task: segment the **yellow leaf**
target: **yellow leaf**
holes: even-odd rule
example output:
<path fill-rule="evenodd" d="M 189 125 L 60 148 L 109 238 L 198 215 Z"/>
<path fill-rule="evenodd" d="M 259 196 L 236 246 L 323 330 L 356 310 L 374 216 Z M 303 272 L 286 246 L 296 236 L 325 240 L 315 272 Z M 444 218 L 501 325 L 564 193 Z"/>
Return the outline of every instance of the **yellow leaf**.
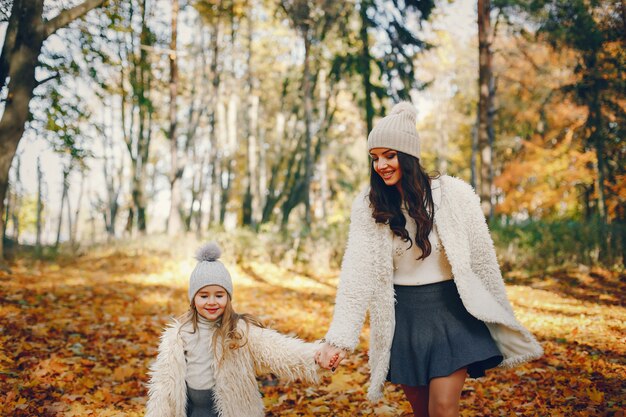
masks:
<path fill-rule="evenodd" d="M 593 386 L 590 390 L 589 388 L 586 390 L 588 395 L 592 402 L 596 403 L 600 403 L 603 402 L 604 398 L 604 393 L 598 390 L 594 387 Z"/>
<path fill-rule="evenodd" d="M 85 387 L 89 389 L 93 388 L 95 386 L 95 382 L 91 379 L 86 377 L 85 378 L 81 378 L 80 383 Z"/>
<path fill-rule="evenodd" d="M 134 368 L 128 365 L 123 365 L 118 367 L 117 367 L 113 373 L 113 376 L 114 380 L 119 381 L 123 381 L 132 375 L 134 371 Z"/>
<path fill-rule="evenodd" d="M 395 408 L 391 406 L 384 404 L 381 405 L 374 408 L 374 414 L 378 416 L 394 416 L 398 414 L 398 410 Z"/>

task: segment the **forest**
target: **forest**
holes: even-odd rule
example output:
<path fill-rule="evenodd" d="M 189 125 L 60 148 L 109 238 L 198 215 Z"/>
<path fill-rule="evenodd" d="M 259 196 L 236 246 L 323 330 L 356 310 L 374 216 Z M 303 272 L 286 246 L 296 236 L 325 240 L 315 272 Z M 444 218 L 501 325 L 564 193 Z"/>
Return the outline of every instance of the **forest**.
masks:
<path fill-rule="evenodd" d="M 462 416 L 625 416 L 626 404 L 626 273 L 624 269 L 626 240 L 626 2 L 617 0 L 0 0 L 0 329 L 0 414 L 16 416 L 133 416 L 145 413 L 147 369 L 155 357 L 160 333 L 170 317 L 181 315 L 188 307 L 186 291 L 195 248 L 207 240 L 220 242 L 237 291 L 236 310 L 255 314 L 271 327 L 306 340 L 321 339 L 330 323 L 354 197 L 369 183 L 368 133 L 396 102 L 409 101 L 416 107 L 422 166 L 430 173 L 452 175 L 470 183 L 479 196 L 516 317 L 541 341 L 545 356 L 515 369 L 498 369 L 466 384 L 461 397 Z M 388 383 L 381 403 L 366 401 L 368 330 L 367 324 L 357 349 L 336 373 L 326 373 L 319 387 L 258 377 L 268 416 L 412 415 L 400 388 Z"/>

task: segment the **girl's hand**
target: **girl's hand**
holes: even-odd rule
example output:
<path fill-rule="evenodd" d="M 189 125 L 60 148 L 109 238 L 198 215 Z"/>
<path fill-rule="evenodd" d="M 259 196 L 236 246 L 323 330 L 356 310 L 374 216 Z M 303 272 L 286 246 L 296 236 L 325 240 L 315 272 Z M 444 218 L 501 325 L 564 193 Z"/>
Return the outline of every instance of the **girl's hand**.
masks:
<path fill-rule="evenodd" d="M 338 366 L 341 362 L 347 355 L 346 351 L 331 345 L 327 342 L 322 345 L 320 349 L 315 355 L 315 360 L 318 365 L 323 368 L 330 370 L 334 372 Z"/>

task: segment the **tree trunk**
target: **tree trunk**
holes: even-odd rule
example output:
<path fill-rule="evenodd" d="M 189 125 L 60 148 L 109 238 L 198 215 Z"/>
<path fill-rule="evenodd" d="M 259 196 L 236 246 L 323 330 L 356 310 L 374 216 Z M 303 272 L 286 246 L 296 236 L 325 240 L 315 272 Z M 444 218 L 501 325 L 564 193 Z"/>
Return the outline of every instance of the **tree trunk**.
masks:
<path fill-rule="evenodd" d="M 222 39 L 220 15 L 218 14 L 215 19 L 213 32 L 211 42 L 212 58 L 211 62 L 212 90 L 210 94 L 211 100 L 209 106 L 210 146 L 209 159 L 210 174 L 209 175 L 208 193 L 210 201 L 208 215 L 208 224 L 211 225 L 218 221 L 219 208 L 220 170 L 220 165 L 218 159 L 218 147 L 223 137 L 223 124 L 224 119 L 223 114 L 223 106 L 220 101 L 221 79 L 220 73 L 218 69 L 220 46 Z"/>
<path fill-rule="evenodd" d="M 311 126 L 312 120 L 312 100 L 310 64 L 311 45 L 309 29 L 303 32 L 305 52 L 303 71 L 303 89 L 304 101 L 305 123 L 305 161 L 304 184 L 303 194 L 305 206 L 305 225 L 304 232 L 307 233 L 310 231 L 311 223 L 311 198 L 310 194 L 312 171 L 312 156 L 311 158 L 312 138 Z"/>
<path fill-rule="evenodd" d="M 65 181 L 68 183 L 66 193 L 66 214 L 68 227 L 67 228 L 67 239 L 70 243 L 70 246 L 73 242 L 72 241 L 74 226 L 72 215 L 71 200 L 68 194 L 69 194 L 69 178 Z"/>
<path fill-rule="evenodd" d="M 169 216 L 168 215 L 167 230 L 168 234 L 173 235 L 181 231 L 182 227 L 182 221 L 179 210 L 181 199 L 180 180 L 183 174 L 184 166 L 178 167 L 178 144 L 176 128 L 177 128 L 177 107 L 176 103 L 178 92 L 177 48 L 177 24 L 179 8 L 179 0 L 172 0 L 171 35 L 169 60 L 170 66 L 170 81 L 169 85 L 170 99 L 169 117 L 170 121 L 169 137 L 170 143 L 170 156 L 171 160 L 170 175 L 170 188 L 171 194 Z"/>
<path fill-rule="evenodd" d="M 112 140 L 105 131 L 104 142 L 104 151 L 103 170 L 106 186 L 106 201 L 104 211 L 105 223 L 108 239 L 115 238 L 116 225 L 116 221 L 119 208 L 118 200 L 121 189 L 121 185 L 123 180 L 124 164 L 124 159 L 122 158 L 119 166 L 117 168 L 115 165 L 116 158 L 112 155 L 114 151 Z"/>
<path fill-rule="evenodd" d="M 296 168 L 293 173 L 293 175 L 289 175 L 287 178 L 289 185 L 285 186 L 284 190 L 289 190 L 285 193 L 286 197 L 281 208 L 282 212 L 281 227 L 285 228 L 288 224 L 290 214 L 295 207 L 305 198 L 305 179 L 302 178 L 303 164 L 303 160 L 301 157 L 296 163 Z M 306 172 L 306 167 L 304 167 L 304 171 Z"/>
<path fill-rule="evenodd" d="M 132 63 L 130 79 L 133 90 L 134 100 L 137 104 L 138 126 L 136 133 L 132 129 L 126 138 L 128 148 L 132 162 L 132 169 L 131 192 L 132 199 L 127 226 L 127 231 L 132 232 L 133 221 L 136 221 L 136 227 L 140 234 L 145 234 L 147 226 L 146 221 L 146 210 L 147 202 L 145 186 L 145 179 L 150 147 L 153 111 L 149 96 L 151 85 L 151 73 L 146 48 L 151 46 L 151 35 L 147 24 L 146 9 L 146 0 L 140 3 L 141 26 L 139 55 L 138 59 L 130 52 Z"/>
<path fill-rule="evenodd" d="M 43 202 L 42 201 L 42 190 L 43 174 L 41 168 L 41 162 L 39 156 L 37 159 L 37 196 L 36 219 L 36 252 L 37 256 L 41 256 L 41 243 L 42 221 Z"/>
<path fill-rule="evenodd" d="M 12 237 L 15 245 L 19 245 L 20 231 L 20 223 L 19 218 L 21 207 L 22 202 L 21 201 L 22 190 L 21 179 L 21 159 L 19 155 L 16 157 L 15 176 L 15 185 L 13 188 L 13 203 L 10 212 L 13 225 L 13 232 Z"/>
<path fill-rule="evenodd" d="M 0 176 L 0 213 L 5 213 L 4 202 L 8 191 L 9 173 L 12 162 L 30 114 L 29 109 L 29 103 L 33 95 L 33 91 L 37 84 L 35 76 L 35 70 L 38 65 L 38 58 L 44 40 L 43 25 L 43 0 L 14 0 L 13 6 L 5 37 L 5 42 L 0 59 L 0 83 L 4 84 L 7 76 L 10 78 L 4 111 L 0 120 Z M 3 241 L 0 239 L 0 258 L 3 257 Z M 4 216 L 0 216 L 2 223 L 0 230 L 5 230 Z"/>
<path fill-rule="evenodd" d="M 477 110 L 476 120 L 471 133 L 471 145 L 470 174 L 471 175 L 470 182 L 471 186 L 476 190 L 478 190 L 480 183 L 478 173 L 478 140 L 479 118 L 478 112 Z"/>
<path fill-rule="evenodd" d="M 327 148 L 325 146 L 316 164 L 319 180 L 319 203 L 316 210 L 316 219 L 321 219 L 322 223 L 326 226 L 328 215 L 328 206 L 330 195 L 330 189 L 328 177 Z M 316 132 L 318 148 L 321 147 L 323 140 L 326 136 L 321 130 L 327 126 L 328 89 L 326 74 L 325 69 L 320 69 L 318 73 L 319 97 L 317 106 L 319 117 L 319 124 L 320 128 Z"/>
<path fill-rule="evenodd" d="M 267 199 L 268 183 L 268 176 L 266 167 L 267 165 L 267 153 L 265 145 L 265 134 L 259 134 L 258 153 L 258 171 L 257 169 L 258 177 L 258 216 L 257 225 L 262 222 L 264 207 Z"/>
<path fill-rule="evenodd" d="M 259 98 L 256 94 L 252 65 L 253 47 L 253 19 L 251 15 L 248 15 L 247 22 L 248 22 L 247 39 L 248 48 L 247 63 L 247 79 L 248 99 L 247 126 L 246 169 L 246 181 L 245 194 L 243 200 L 242 224 L 248 226 L 255 228 L 259 218 L 259 208 L 258 173 L 257 142 L 258 118 Z"/>
<path fill-rule="evenodd" d="M 260 178 L 265 179 L 265 184 L 262 189 L 266 191 L 266 197 L 263 206 L 261 223 L 266 223 L 271 220 L 273 211 L 278 199 L 276 196 L 276 184 L 279 176 L 278 172 L 282 164 L 283 158 L 288 154 L 282 153 L 278 161 L 272 168 L 268 183 L 266 177 L 263 176 Z M 285 139 L 285 129 L 286 119 L 283 112 L 280 110 L 276 116 L 275 127 L 275 139 L 276 143 L 283 143 Z M 292 153 L 292 161 L 295 154 L 296 153 Z M 261 153 L 262 156 L 264 160 L 264 153 Z"/>
<path fill-rule="evenodd" d="M 247 160 L 246 187 L 243 208 L 243 224 L 255 228 L 259 220 L 260 204 L 258 172 L 259 172 L 257 135 L 258 127 L 258 120 L 259 98 L 257 95 L 250 95 L 249 99 L 248 120 Z"/>
<path fill-rule="evenodd" d="M 220 226 L 224 224 L 228 204 L 235 173 L 236 152 L 237 140 L 237 125 L 238 99 L 235 93 L 231 92 L 228 103 L 226 118 L 226 149 L 221 181 L 221 195 L 219 219 Z"/>
<path fill-rule="evenodd" d="M 142 234 L 147 233 L 147 203 L 145 183 L 152 130 L 152 118 L 153 112 L 150 97 L 152 76 L 146 48 L 140 47 L 140 104 L 140 119 L 138 155 L 140 163 L 139 165 L 136 194 L 137 225 L 138 231 Z M 142 1 L 142 29 L 140 37 L 141 46 L 147 45 L 151 47 L 150 32 L 147 22 L 147 0 Z"/>
<path fill-rule="evenodd" d="M 58 248 L 60 242 L 62 225 L 63 221 L 63 210 L 66 203 L 69 184 L 68 183 L 68 178 L 70 171 L 70 167 L 64 167 L 63 174 L 63 184 L 61 200 L 61 206 L 59 212 L 59 218 L 57 228 L 57 233 L 56 237 L 55 248 Z"/>
<path fill-rule="evenodd" d="M 597 180 L 596 184 L 597 190 L 597 202 L 598 214 L 605 225 L 608 221 L 606 206 L 606 193 L 605 189 L 606 167 L 604 144 L 603 126 L 599 94 L 599 90 L 595 88 L 590 105 L 588 106 L 589 116 L 589 124 L 591 128 L 591 142 L 594 148 L 596 155 Z"/>
<path fill-rule="evenodd" d="M 76 209 L 75 208 L 73 219 L 73 226 L 72 231 L 70 237 L 72 245 L 76 244 L 78 235 L 78 231 L 79 219 L 82 206 L 82 201 L 84 192 L 85 174 L 84 170 L 82 173 L 80 186 Z"/>
<path fill-rule="evenodd" d="M 485 216 L 490 216 L 492 212 L 491 195 L 491 183 L 490 179 L 492 166 L 492 150 L 489 137 L 490 121 L 489 112 L 492 107 L 490 90 L 492 85 L 492 73 L 491 28 L 490 13 L 491 9 L 490 0 L 478 0 L 478 26 L 479 48 L 479 93 L 478 116 L 478 140 L 479 154 L 481 159 L 480 168 L 480 183 L 479 192 L 481 200 L 481 205 Z"/>
<path fill-rule="evenodd" d="M 370 4 L 370 1 L 362 1 L 360 11 L 359 13 L 361 18 L 360 36 L 361 40 L 361 51 L 359 63 L 365 96 L 364 104 L 365 108 L 366 123 L 367 129 L 367 135 L 372 130 L 373 126 L 374 111 L 372 99 L 371 69 L 370 67 L 372 59 L 370 53 L 369 39 L 368 36 L 367 10 Z"/>
<path fill-rule="evenodd" d="M 10 214 L 11 208 L 12 207 L 11 202 L 11 194 L 10 189 L 7 193 L 7 197 L 6 198 L 7 202 L 4 208 L 4 212 L 1 215 L 3 223 L 2 236 L 2 240 L 4 240 L 8 238 L 7 236 L 7 232 Z"/>

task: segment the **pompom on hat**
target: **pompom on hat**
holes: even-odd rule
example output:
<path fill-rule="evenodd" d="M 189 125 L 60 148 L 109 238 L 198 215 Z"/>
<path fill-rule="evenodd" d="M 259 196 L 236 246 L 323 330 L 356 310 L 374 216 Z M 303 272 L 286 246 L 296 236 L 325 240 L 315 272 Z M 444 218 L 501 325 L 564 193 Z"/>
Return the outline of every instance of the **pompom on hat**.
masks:
<path fill-rule="evenodd" d="M 214 242 L 210 242 L 203 245 L 197 250 L 195 258 L 198 260 L 198 263 L 192 272 L 190 277 L 188 294 L 190 302 L 193 300 L 197 292 L 202 288 L 208 285 L 218 285 L 224 288 L 232 299 L 233 293 L 233 286 L 231 277 L 225 266 L 218 260 L 221 255 L 221 248 Z"/>
<path fill-rule="evenodd" d="M 368 136 L 368 150 L 375 148 L 387 148 L 392 149 L 420 158 L 420 142 L 416 127 L 416 120 L 417 112 L 412 103 L 406 101 L 395 104 L 389 114 L 383 118 L 379 120 Z"/>

